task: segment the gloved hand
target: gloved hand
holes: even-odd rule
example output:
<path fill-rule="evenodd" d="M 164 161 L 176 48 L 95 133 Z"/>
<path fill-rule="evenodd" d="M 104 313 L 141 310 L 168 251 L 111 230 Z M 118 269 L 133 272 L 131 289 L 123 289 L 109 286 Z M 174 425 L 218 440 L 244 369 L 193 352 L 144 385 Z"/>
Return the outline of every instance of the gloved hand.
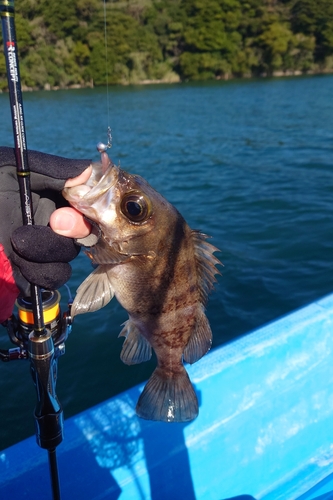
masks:
<path fill-rule="evenodd" d="M 78 176 L 91 165 L 91 160 L 73 160 L 34 151 L 28 151 L 29 166 L 31 173 L 31 183 L 32 199 L 35 226 L 22 226 L 22 217 L 19 190 L 16 173 L 16 166 L 14 149 L 0 146 L 0 245 L 0 265 L 2 269 L 3 277 L 0 270 L 0 311 L 0 323 L 9 317 L 8 311 L 13 305 L 19 291 L 26 296 L 30 294 L 30 282 L 47 289 L 55 289 L 64 284 L 69 278 L 71 274 L 71 268 L 68 262 L 78 255 L 80 248 L 73 239 L 54 233 L 48 225 L 51 213 L 58 208 L 68 205 L 62 196 L 61 192 L 67 180 Z M 4 312 L 2 305 L 4 301 L 7 305 Z"/>

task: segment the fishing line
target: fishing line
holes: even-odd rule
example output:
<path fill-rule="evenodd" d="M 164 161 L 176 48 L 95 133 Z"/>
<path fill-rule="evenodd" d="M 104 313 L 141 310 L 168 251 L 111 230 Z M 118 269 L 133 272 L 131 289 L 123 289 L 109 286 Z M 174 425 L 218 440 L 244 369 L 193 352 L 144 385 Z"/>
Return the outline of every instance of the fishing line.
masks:
<path fill-rule="evenodd" d="M 103 0 L 104 18 L 104 34 L 105 56 L 105 62 L 106 84 L 106 89 L 107 111 L 107 135 L 108 141 L 105 146 L 105 150 L 112 147 L 112 137 L 110 123 L 110 112 L 109 89 L 109 83 L 108 60 L 108 54 L 107 31 L 107 17 L 106 4 L 106 0 Z"/>

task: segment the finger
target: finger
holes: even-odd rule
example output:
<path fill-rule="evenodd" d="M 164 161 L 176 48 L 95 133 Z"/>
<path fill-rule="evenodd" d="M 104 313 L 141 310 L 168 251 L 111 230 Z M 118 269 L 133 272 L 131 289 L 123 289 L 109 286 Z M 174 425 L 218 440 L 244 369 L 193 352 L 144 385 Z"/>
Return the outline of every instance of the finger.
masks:
<path fill-rule="evenodd" d="M 47 189 L 51 189 L 59 192 L 64 188 L 65 182 L 69 179 L 73 180 L 80 177 L 83 172 L 88 169 L 91 164 L 91 160 L 85 159 L 70 159 L 31 150 L 29 150 L 28 155 L 31 174 L 30 178 L 32 191 L 41 191 Z M 5 192 L 11 187 L 7 184 L 16 183 L 16 165 L 15 152 L 13 148 L 5 147 L 0 146 L 0 171 L 5 182 L 1 182 L 1 191 Z M 78 181 L 84 183 L 89 177 L 90 173 L 85 173 L 83 177 L 83 181 Z"/>
<path fill-rule="evenodd" d="M 31 171 L 54 179 L 61 179 L 65 180 L 69 178 L 74 178 L 80 175 L 91 163 L 91 159 L 76 159 L 66 158 L 37 151 L 29 150 L 28 153 L 29 166 Z M 0 167 L 6 166 L 11 166 L 16 167 L 15 151 L 13 148 L 0 146 Z"/>
<path fill-rule="evenodd" d="M 53 212 L 50 218 L 50 225 L 54 232 L 61 235 L 73 238 L 83 238 L 89 235 L 91 230 L 91 226 L 84 218 L 82 214 L 73 208 L 69 207 L 63 207 Z"/>
<path fill-rule="evenodd" d="M 83 173 L 78 176 L 77 177 L 68 179 L 65 184 L 65 187 L 71 187 L 83 184 L 85 184 L 89 178 L 92 172 L 92 166 L 89 166 Z"/>
<path fill-rule="evenodd" d="M 40 263 L 30 262 L 20 258 L 19 256 L 13 254 L 11 257 L 14 267 L 18 266 L 19 270 L 28 282 L 39 286 L 48 290 L 53 290 L 58 288 L 63 285 L 70 279 L 72 271 L 70 264 L 61 262 L 51 263 Z M 24 294 L 29 293 L 29 287 L 25 289 L 23 277 L 21 280 L 23 287 L 21 288 L 19 279 L 17 284 Z M 18 272 L 16 267 L 15 280 Z"/>
<path fill-rule="evenodd" d="M 14 249 L 19 255 L 28 261 L 39 263 L 68 262 L 74 259 L 78 254 L 80 250 L 79 246 L 75 244 L 73 239 L 65 237 L 54 232 L 50 227 L 35 225 L 22 226 L 15 230 L 12 235 L 11 240 Z"/>

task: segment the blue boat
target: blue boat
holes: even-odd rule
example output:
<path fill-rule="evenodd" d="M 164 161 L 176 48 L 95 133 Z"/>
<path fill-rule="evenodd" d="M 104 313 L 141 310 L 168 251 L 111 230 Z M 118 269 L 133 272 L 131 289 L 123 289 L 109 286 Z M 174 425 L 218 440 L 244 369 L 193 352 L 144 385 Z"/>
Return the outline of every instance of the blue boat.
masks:
<path fill-rule="evenodd" d="M 187 367 L 200 401 L 200 416 L 189 424 L 171 424 L 141 420 L 135 415 L 135 404 L 143 386 L 137 386 L 65 421 L 65 440 L 57 447 L 62 499 L 99 500 L 105 499 L 162 500 L 179 499 L 228 500 L 327 500 L 333 498 L 333 293 L 222 347 L 215 349 L 194 365 Z M 32 437 L 0 452 L 0 499 L 44 499 L 51 498 L 47 453 L 36 445 L 36 438 Z"/>

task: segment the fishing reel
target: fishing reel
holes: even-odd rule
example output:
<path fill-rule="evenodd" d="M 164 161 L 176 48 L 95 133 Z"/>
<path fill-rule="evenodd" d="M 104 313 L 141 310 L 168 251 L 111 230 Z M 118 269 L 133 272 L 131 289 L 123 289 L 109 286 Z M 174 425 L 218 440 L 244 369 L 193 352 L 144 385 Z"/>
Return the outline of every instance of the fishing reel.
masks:
<path fill-rule="evenodd" d="M 17 317 L 14 313 L 7 321 L 1 324 L 7 329 L 9 340 L 18 347 L 9 349 L 0 349 L 0 359 L 3 361 L 10 361 L 20 359 L 28 359 L 30 356 L 29 349 L 29 337 L 34 328 L 33 304 L 30 297 L 19 297 L 15 304 L 17 308 Z M 61 314 L 60 302 L 61 296 L 58 290 L 52 291 L 46 290 L 42 290 L 41 294 L 42 298 L 42 309 L 45 328 L 48 332 L 53 342 L 55 358 L 57 358 L 65 353 L 65 343 L 72 328 L 71 310 L 72 300 L 71 298 L 68 303 L 68 310 Z"/>
<path fill-rule="evenodd" d="M 56 389 L 58 362 L 58 358 L 65 353 L 65 342 L 72 328 L 71 311 L 72 300 L 68 304 L 68 310 L 61 316 L 60 302 L 61 296 L 59 291 L 41 290 L 42 308 L 44 327 L 41 332 L 36 331 L 34 319 L 34 306 L 30 297 L 21 297 L 17 299 L 16 304 L 18 312 L 17 316 L 13 315 L 2 325 L 6 327 L 10 339 L 17 347 L 5 350 L 0 349 L 0 360 L 9 361 L 20 359 L 28 359 L 30 363 L 30 370 L 37 393 L 37 404 L 34 412 L 36 439 L 39 446 L 53 453 L 56 447 L 63 440 L 63 411 L 56 394 Z"/>

